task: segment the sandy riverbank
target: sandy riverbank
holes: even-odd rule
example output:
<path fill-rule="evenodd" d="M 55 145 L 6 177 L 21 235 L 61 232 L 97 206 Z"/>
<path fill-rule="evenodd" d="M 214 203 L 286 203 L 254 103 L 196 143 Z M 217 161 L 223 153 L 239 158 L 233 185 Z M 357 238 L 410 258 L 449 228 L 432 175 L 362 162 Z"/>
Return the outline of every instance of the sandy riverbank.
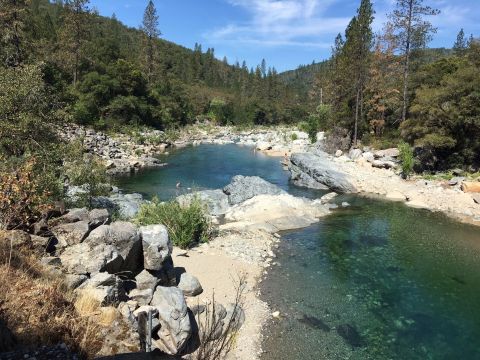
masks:
<path fill-rule="evenodd" d="M 200 296 L 188 299 L 190 307 L 211 300 L 214 294 L 215 300 L 223 304 L 233 303 L 235 296 L 235 290 L 239 277 L 244 277 L 246 283 L 244 297 L 245 322 L 239 332 L 236 343 L 240 346 L 236 346 L 233 352 L 229 354 L 228 359 L 243 360 L 249 360 L 258 359 L 261 352 L 262 334 L 262 329 L 270 315 L 270 311 L 267 304 L 260 300 L 257 287 L 259 279 L 272 260 L 273 253 L 272 249 L 279 240 L 274 236 L 262 231 L 253 232 L 229 232 L 223 234 L 207 244 L 202 245 L 189 251 L 186 256 L 180 256 L 185 252 L 175 247 L 173 254 L 173 259 L 177 267 L 183 267 L 189 273 L 195 274 L 201 283 L 204 290 Z"/>

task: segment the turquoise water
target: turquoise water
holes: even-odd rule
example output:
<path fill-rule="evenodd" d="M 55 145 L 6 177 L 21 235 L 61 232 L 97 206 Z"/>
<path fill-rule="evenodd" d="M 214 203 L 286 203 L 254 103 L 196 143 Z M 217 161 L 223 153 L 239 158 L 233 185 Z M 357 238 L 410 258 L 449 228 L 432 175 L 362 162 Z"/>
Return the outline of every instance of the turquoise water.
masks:
<path fill-rule="evenodd" d="M 263 360 L 285 359 L 480 359 L 480 230 L 475 227 L 457 223 L 441 215 L 409 208 L 401 204 L 342 195 L 337 202 L 348 201 L 352 206 L 347 209 L 341 209 L 307 229 L 285 233 L 277 253 L 277 265 L 272 268 L 261 286 L 262 297 L 270 304 L 272 309 L 280 311 L 281 319 L 273 319 L 265 331 Z M 144 171 L 134 176 L 119 179 L 119 184 L 124 190 L 140 192 L 150 197 L 156 195 L 163 199 L 168 199 L 191 188 L 219 188 L 227 184 L 234 175 L 258 175 L 298 196 L 319 197 L 322 193 L 293 187 L 288 182 L 288 173 L 282 169 L 278 158 L 270 158 L 246 148 L 229 145 L 204 145 L 177 151 L 165 158 L 170 165 L 164 168 Z M 175 186 L 178 181 L 183 185 L 179 190 Z"/>

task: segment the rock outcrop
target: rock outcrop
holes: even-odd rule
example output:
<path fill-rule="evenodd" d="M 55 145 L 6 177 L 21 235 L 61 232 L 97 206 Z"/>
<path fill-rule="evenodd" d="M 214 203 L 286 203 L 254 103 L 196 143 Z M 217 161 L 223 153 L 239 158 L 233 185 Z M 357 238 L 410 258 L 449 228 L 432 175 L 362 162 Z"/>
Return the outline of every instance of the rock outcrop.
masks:
<path fill-rule="evenodd" d="M 324 185 L 330 189 L 338 193 L 355 193 L 357 191 L 353 184 L 349 181 L 347 175 L 334 167 L 334 163 L 329 160 L 327 154 L 319 151 L 317 154 L 308 153 L 300 154 L 293 154 L 290 159 L 290 171 L 294 174 L 299 174 L 304 173 L 317 182 Z"/>
<path fill-rule="evenodd" d="M 223 188 L 223 192 L 228 195 L 228 200 L 231 205 L 235 205 L 241 203 L 258 195 L 273 195 L 286 194 L 286 192 L 277 186 L 272 184 L 257 176 L 248 177 L 240 175 L 233 177 L 231 183 Z"/>

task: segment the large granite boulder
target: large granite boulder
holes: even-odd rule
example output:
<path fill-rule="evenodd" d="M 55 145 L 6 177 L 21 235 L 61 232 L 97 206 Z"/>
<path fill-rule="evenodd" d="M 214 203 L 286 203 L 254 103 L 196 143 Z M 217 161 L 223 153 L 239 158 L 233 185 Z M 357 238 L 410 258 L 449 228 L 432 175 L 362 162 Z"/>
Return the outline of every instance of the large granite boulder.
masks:
<path fill-rule="evenodd" d="M 78 244 L 84 241 L 89 233 L 90 229 L 89 220 L 84 220 L 71 223 L 62 224 L 52 228 L 52 232 L 57 239 L 61 247 L 65 247 Z"/>
<path fill-rule="evenodd" d="M 67 273 L 80 275 L 93 274 L 104 271 L 115 273 L 119 271 L 123 263 L 123 259 L 117 250 L 115 246 L 106 244 L 100 244 L 93 246 L 84 242 L 83 243 L 75 245 L 69 247 L 59 256 L 63 267 Z"/>
<path fill-rule="evenodd" d="M 328 155 L 318 150 L 317 154 L 307 153 L 297 153 L 292 155 L 290 161 L 291 163 L 290 168 L 292 172 L 298 173 L 302 172 L 308 175 L 318 182 L 326 186 L 330 189 L 338 193 L 353 193 L 357 192 L 356 188 L 348 179 L 346 174 L 335 168 L 335 164 L 328 159 Z"/>
<path fill-rule="evenodd" d="M 159 339 L 152 342 L 154 346 L 167 354 L 174 355 L 180 354 L 185 347 L 192 333 L 192 327 L 185 299 L 182 291 L 175 287 L 157 287 L 150 305 L 157 307 L 159 319 L 161 326 L 158 335 Z"/>
<path fill-rule="evenodd" d="M 240 175 L 232 177 L 232 182 L 228 185 L 224 187 L 223 192 L 228 195 L 228 200 L 231 205 L 235 205 L 241 203 L 258 195 L 274 195 L 285 194 L 286 192 L 277 186 L 268 182 L 261 178 L 256 176 L 248 177 Z"/>
<path fill-rule="evenodd" d="M 177 201 L 183 206 L 187 206 L 191 203 L 193 199 L 198 198 L 201 202 L 205 204 L 208 211 L 210 215 L 217 216 L 225 214 L 229 210 L 229 205 L 228 196 L 221 190 L 205 190 L 203 191 L 199 191 L 192 194 L 188 194 L 177 197 Z"/>
<path fill-rule="evenodd" d="M 143 253 L 143 263 L 144 269 L 151 270 L 161 270 L 166 259 L 171 256 L 173 246 L 168 234 L 167 228 L 163 225 L 151 225 L 140 227 L 139 231 L 142 239 Z"/>
<path fill-rule="evenodd" d="M 110 268 L 106 271 L 113 273 L 121 271 L 126 272 L 135 273 L 142 269 L 143 263 L 142 244 L 140 234 L 137 229 L 136 226 L 128 222 L 115 222 L 110 225 L 102 225 L 91 232 L 84 242 L 93 247 L 100 245 L 100 244 L 113 246 L 116 251 L 120 256 L 122 261 L 117 268 Z"/>

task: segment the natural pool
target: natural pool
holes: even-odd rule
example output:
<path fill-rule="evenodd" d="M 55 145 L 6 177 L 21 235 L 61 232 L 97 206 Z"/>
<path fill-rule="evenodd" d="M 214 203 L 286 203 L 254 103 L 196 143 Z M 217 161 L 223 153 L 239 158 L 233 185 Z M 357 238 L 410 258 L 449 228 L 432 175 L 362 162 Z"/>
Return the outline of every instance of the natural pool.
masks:
<path fill-rule="evenodd" d="M 274 266 L 261 286 L 262 295 L 271 305 L 272 309 L 280 311 L 281 317 L 270 322 L 265 335 L 263 360 L 282 359 L 480 359 L 480 228 L 457 223 L 441 215 L 409 208 L 401 204 L 342 195 L 337 201 L 347 201 L 353 206 L 335 212 L 315 225 L 303 230 L 285 233 L 277 254 L 280 265 Z M 321 192 L 296 188 L 288 183 L 288 173 L 282 169 L 278 159 L 255 153 L 249 148 L 230 145 L 203 145 L 176 151 L 164 159 L 170 163 L 168 167 L 144 171 L 134 176 L 119 179 L 119 186 L 128 191 L 137 191 L 149 196 L 157 195 L 162 199 L 168 199 L 191 188 L 220 188 L 227 184 L 233 175 L 258 175 L 298 196 L 319 197 Z M 179 181 L 183 185 L 179 190 L 175 186 Z"/>

